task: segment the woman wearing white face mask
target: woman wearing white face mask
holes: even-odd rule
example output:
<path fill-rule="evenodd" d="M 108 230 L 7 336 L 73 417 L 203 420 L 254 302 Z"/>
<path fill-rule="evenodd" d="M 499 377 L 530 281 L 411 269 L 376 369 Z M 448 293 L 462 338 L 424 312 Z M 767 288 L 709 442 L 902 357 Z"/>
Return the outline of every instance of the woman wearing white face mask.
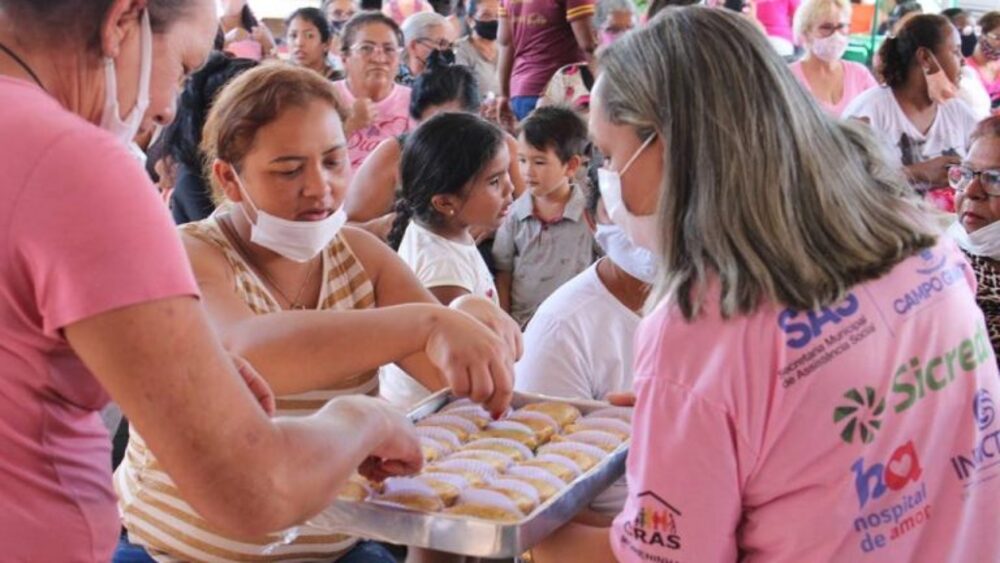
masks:
<path fill-rule="evenodd" d="M 840 60 L 848 48 L 848 36 L 851 18 L 851 4 L 845 0 L 807 0 L 801 4 L 794 17 L 794 32 L 799 41 L 807 50 L 805 57 L 789 66 L 793 73 L 823 107 L 834 116 L 839 116 L 850 101 L 866 90 L 878 85 L 866 67 L 858 63 Z"/>
<path fill-rule="evenodd" d="M 214 0 L 0 0 L 0 232 L 0 434 L 0 506 L 0 541 L 5 559 L 16 561 L 109 561 L 121 528 L 110 472 L 110 441 L 98 411 L 114 399 L 194 509 L 220 529 L 243 536 L 259 535 L 298 523 L 327 506 L 350 474 L 371 455 L 364 469 L 373 476 L 414 471 L 421 463 L 419 443 L 408 421 L 377 401 L 363 397 L 339 397 L 310 417 L 294 420 L 269 418 L 274 396 L 246 362 L 233 362 L 212 328 L 198 299 L 199 291 L 168 215 L 145 174 L 119 141 L 131 139 L 135 129 L 171 122 L 176 91 L 185 71 L 200 67 L 210 51 L 217 26 Z M 340 358 L 336 367 L 350 374 L 363 370 L 351 362 L 359 357 L 373 365 L 436 348 L 441 365 L 466 370 L 475 396 L 486 399 L 494 379 L 480 368 L 484 359 L 507 364 L 501 340 L 489 334 L 474 335 L 480 326 L 438 307 L 415 305 L 404 309 L 345 314 L 342 337 L 330 343 L 366 352 Z M 495 384 L 495 408 L 503 408 L 506 398 L 502 375 Z M 148 73 L 148 109 L 132 118 L 144 90 Z M 106 58 L 113 62 L 115 88 L 105 87 L 108 76 Z M 102 122 L 117 136 L 97 128 Z"/>
<path fill-rule="evenodd" d="M 977 278 L 977 301 L 985 316 L 991 341 L 995 352 L 1000 354 L 1000 117 L 992 117 L 980 123 L 973 135 L 969 154 L 963 164 L 949 169 L 949 182 L 956 192 L 957 221 L 947 230 L 966 254 Z"/>
<path fill-rule="evenodd" d="M 330 83 L 310 70 L 281 65 L 266 65 L 243 73 L 220 91 L 205 125 L 202 148 L 211 166 L 215 195 L 223 204 L 210 218 L 181 227 L 182 237 L 210 319 L 221 339 L 260 370 L 277 396 L 278 415 L 310 416 L 325 402 L 337 396 L 378 394 L 378 368 L 362 360 L 393 336 L 371 334 L 367 345 L 349 351 L 341 345 L 343 321 L 332 311 L 355 311 L 406 304 L 436 303 L 401 259 L 379 240 L 361 230 L 344 226 L 346 215 L 339 207 L 347 187 L 349 165 L 345 138 Z M 255 557 L 298 559 L 306 546 L 317 557 L 330 561 L 344 555 L 357 539 L 305 528 L 294 542 L 269 549 L 279 536 L 257 538 L 255 542 L 219 533 L 186 505 L 194 500 L 172 491 L 152 496 L 152 483 L 163 484 L 168 479 L 139 436 L 132 436 L 124 463 L 115 476 L 129 538 L 157 555 L 193 561 L 209 544 L 218 560 L 237 561 Z M 460 389 L 468 385 L 468 374 L 439 370 L 425 353 L 399 360 L 398 364 L 432 392 L 447 386 Z M 517 325 L 485 299 L 466 298 L 451 308 L 478 316 L 508 339 L 512 358 L 521 339 Z M 462 317 L 472 333 L 489 332 L 471 317 L 442 309 L 441 314 Z M 350 372 L 340 368 L 347 363 L 358 367 Z M 489 362 L 474 369 L 490 370 Z"/>
<path fill-rule="evenodd" d="M 619 177 L 626 223 L 660 247 L 657 277 L 635 340 L 635 406 L 627 471 L 628 495 L 610 533 L 579 527 L 564 530 L 582 561 L 696 561 L 702 563 L 742 561 L 856 561 L 871 553 L 885 561 L 995 561 L 1000 551 L 994 524 L 1000 519 L 1000 482 L 967 466 L 961 474 L 953 467 L 997 427 L 973 404 L 1000 393 L 1000 378 L 975 298 L 974 282 L 960 250 L 948 238 L 938 241 L 924 209 L 863 126 L 830 119 L 797 84 L 764 36 L 746 19 L 726 11 L 693 7 L 670 10 L 613 45 L 602 55 L 590 113 L 590 133 L 614 172 L 633 162 Z M 879 516 L 897 512 L 899 525 Z M 727 88 L 719 89 L 717 76 L 726 76 Z M 954 360 L 965 349 L 964 367 Z"/>
<path fill-rule="evenodd" d="M 920 193 L 931 193 L 934 203 L 947 210 L 953 210 L 947 179 L 947 168 L 960 162 L 968 148 L 969 136 L 978 121 L 969 106 L 957 97 L 962 64 L 959 34 L 945 17 L 935 15 L 917 15 L 906 22 L 894 37 L 887 38 L 879 52 L 880 65 L 879 72 L 886 86 L 873 88 L 855 98 L 844 110 L 843 117 L 866 121 L 905 171 L 911 182 Z"/>

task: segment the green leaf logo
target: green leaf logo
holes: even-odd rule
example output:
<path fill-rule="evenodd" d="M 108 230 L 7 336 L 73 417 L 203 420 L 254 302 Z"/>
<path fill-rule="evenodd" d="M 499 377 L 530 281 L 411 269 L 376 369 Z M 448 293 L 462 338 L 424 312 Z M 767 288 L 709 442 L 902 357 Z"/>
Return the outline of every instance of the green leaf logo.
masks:
<path fill-rule="evenodd" d="M 854 442 L 855 436 L 859 438 L 861 442 L 867 444 L 873 441 L 875 432 L 880 428 L 881 424 L 880 418 L 885 409 L 885 398 L 878 399 L 875 389 L 865 386 L 863 394 L 856 389 L 850 389 L 842 396 L 850 402 L 837 407 L 834 411 L 833 419 L 835 424 L 844 423 L 840 436 L 843 441 L 850 444 Z"/>

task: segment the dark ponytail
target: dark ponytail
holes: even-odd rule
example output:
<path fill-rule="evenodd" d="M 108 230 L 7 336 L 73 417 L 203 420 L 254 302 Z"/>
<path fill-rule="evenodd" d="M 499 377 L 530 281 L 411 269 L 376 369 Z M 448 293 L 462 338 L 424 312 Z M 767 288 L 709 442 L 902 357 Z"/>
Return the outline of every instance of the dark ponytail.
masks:
<path fill-rule="evenodd" d="M 462 194 L 468 184 L 474 180 L 505 145 L 504 134 L 498 127 L 474 115 L 461 113 L 443 113 L 435 116 L 423 124 L 410 135 L 405 143 L 400 166 L 401 189 L 395 209 L 397 214 L 388 237 L 391 248 L 398 249 L 410 220 L 414 218 L 430 226 L 440 224 L 442 218 L 434 208 L 431 198 L 441 194 Z"/>
<path fill-rule="evenodd" d="M 419 121 L 428 108 L 455 101 L 459 103 L 460 110 L 470 113 L 478 112 L 481 102 L 477 77 L 473 70 L 467 66 L 451 64 L 443 52 L 435 50 L 428 57 L 425 69 L 415 80 L 411 90 L 409 113 L 412 119 Z"/>
<path fill-rule="evenodd" d="M 916 62 L 916 54 L 919 48 L 924 48 L 934 52 L 951 31 L 952 25 L 946 18 L 931 13 L 915 16 L 904 24 L 895 37 L 887 37 L 879 51 L 880 64 L 878 68 L 878 73 L 884 83 L 891 88 L 901 87 L 906 82 L 910 69 Z"/>

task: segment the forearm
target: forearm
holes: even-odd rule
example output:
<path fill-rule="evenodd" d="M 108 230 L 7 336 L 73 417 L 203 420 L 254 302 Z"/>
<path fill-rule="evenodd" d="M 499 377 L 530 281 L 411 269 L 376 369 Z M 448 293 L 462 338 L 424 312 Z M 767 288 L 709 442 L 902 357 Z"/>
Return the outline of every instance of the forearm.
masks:
<path fill-rule="evenodd" d="M 247 359 L 265 378 L 278 396 L 325 388 L 362 373 L 413 355 L 423 350 L 430 332 L 441 312 L 437 306 L 422 304 L 410 304 L 364 311 L 290 311 L 277 314 L 255 316 L 227 330 L 222 339 L 231 351 Z"/>

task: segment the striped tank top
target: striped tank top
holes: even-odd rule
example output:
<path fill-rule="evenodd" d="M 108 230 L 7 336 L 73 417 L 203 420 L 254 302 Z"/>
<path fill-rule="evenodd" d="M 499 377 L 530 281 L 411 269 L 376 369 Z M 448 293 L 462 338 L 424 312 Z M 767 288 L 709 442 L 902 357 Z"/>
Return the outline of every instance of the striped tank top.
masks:
<path fill-rule="evenodd" d="M 284 534 L 278 533 L 253 539 L 231 537 L 205 521 L 183 500 L 176 488 L 138 434 L 132 432 L 124 459 L 114 475 L 114 484 L 119 500 L 119 508 L 131 542 L 143 546 L 156 561 L 202 561 L 209 562 L 334 560 L 353 546 L 357 538 L 339 534 L 328 534 L 305 525 L 298 528 L 296 537 L 288 543 L 283 543 Z M 373 308 L 375 304 L 374 288 L 361 264 L 341 235 L 337 235 L 322 253 L 323 282 L 317 310 L 351 310 Z M 256 315 L 281 312 L 279 303 L 223 230 L 217 212 L 205 220 L 180 226 L 182 232 L 219 248 L 224 254 L 233 274 L 236 293 Z M 312 414 L 335 396 L 351 394 L 377 395 L 379 371 L 375 370 L 342 382 L 335 388 L 277 397 L 277 416 L 302 416 Z"/>

